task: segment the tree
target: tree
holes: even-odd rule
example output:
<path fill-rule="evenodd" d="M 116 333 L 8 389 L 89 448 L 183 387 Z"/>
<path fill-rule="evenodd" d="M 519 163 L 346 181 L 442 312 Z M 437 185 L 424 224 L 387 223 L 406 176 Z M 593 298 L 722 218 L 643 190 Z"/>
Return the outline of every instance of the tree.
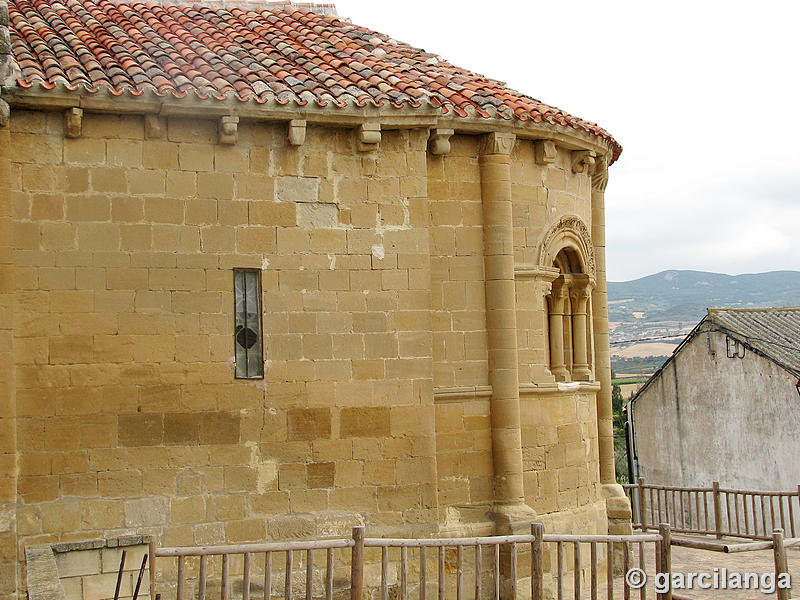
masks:
<path fill-rule="evenodd" d="M 615 465 L 618 483 L 628 483 L 627 458 L 627 450 L 625 441 L 624 426 L 625 419 L 623 413 L 624 401 L 620 385 L 615 383 L 612 386 L 612 401 Z"/>
<path fill-rule="evenodd" d="M 621 388 L 619 384 L 614 383 L 612 386 L 612 402 L 613 418 L 615 433 L 615 435 L 623 433 L 622 429 L 624 420 L 623 414 L 624 400 L 622 395 Z"/>

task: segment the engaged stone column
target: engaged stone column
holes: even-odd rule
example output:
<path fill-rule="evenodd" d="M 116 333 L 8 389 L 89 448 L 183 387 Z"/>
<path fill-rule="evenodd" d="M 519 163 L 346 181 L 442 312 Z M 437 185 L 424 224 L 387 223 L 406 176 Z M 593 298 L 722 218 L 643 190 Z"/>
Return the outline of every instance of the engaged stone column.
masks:
<path fill-rule="evenodd" d="M 611 396 L 611 378 L 606 268 L 605 259 L 605 219 L 604 194 L 608 179 L 607 165 L 599 159 L 592 177 L 592 191 L 591 195 L 592 213 L 592 237 L 594 248 L 596 267 L 596 285 L 592 296 L 594 311 L 594 330 L 596 349 L 596 376 L 602 386 L 597 397 L 598 436 L 601 484 L 616 484 L 613 442 L 613 414 Z"/>
<path fill-rule="evenodd" d="M 588 302 L 591 295 L 591 284 L 587 275 L 582 278 L 574 280 L 571 291 L 572 303 L 573 363 L 572 380 L 587 381 L 592 377 L 588 359 L 587 327 Z"/>
<path fill-rule="evenodd" d="M 596 283 L 592 296 L 595 345 L 595 367 L 596 377 L 600 382 L 601 388 L 597 395 L 598 440 L 600 467 L 600 476 L 603 494 L 606 499 L 609 533 L 620 534 L 632 533 L 630 504 L 621 486 L 616 483 L 613 436 L 613 413 L 611 395 L 611 378 L 606 268 L 605 259 L 605 221 L 604 194 L 608 179 L 607 163 L 603 160 L 598 160 L 592 176 L 592 235 L 596 266 Z"/>
<path fill-rule="evenodd" d="M 515 139 L 514 134 L 492 133 L 484 137 L 481 149 L 480 166 L 484 226 L 485 286 L 489 373 L 492 390 L 491 406 L 492 449 L 494 476 L 494 511 L 498 529 L 511 530 L 514 522 L 532 518 L 533 511 L 524 505 L 520 420 L 518 358 L 510 169 L 510 155 Z"/>
<path fill-rule="evenodd" d="M 568 296 L 568 289 L 563 276 L 553 282 L 552 289 L 549 299 L 549 322 L 550 370 L 556 381 L 568 381 L 569 373 L 565 365 L 564 334 L 564 317 L 566 313 L 566 303 Z"/>

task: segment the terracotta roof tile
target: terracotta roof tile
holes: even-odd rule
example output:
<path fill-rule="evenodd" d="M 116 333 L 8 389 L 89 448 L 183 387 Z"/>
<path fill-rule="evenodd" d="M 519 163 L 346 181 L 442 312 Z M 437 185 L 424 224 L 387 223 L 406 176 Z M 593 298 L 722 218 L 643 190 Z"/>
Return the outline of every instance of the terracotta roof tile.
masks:
<path fill-rule="evenodd" d="M 65 85 L 69 89 L 139 95 L 148 90 L 162 96 L 210 98 L 265 102 L 273 97 L 280 104 L 362 106 L 420 107 L 424 104 L 440 108 L 443 113 L 486 118 L 533 120 L 581 130 L 611 142 L 615 160 L 622 149 L 603 128 L 507 88 L 504 84 L 460 68 L 432 54 L 332 16 L 325 16 L 295 7 L 273 8 L 214 8 L 192 4 L 160 5 L 148 2 L 109 0 L 9 0 L 12 52 L 21 73 L 17 83 L 22 87 Z"/>

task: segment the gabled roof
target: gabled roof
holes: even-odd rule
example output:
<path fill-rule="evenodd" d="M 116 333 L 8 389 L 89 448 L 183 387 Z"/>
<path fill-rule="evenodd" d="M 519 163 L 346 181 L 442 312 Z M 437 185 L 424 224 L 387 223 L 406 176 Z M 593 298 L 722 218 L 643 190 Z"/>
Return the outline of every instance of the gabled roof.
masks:
<path fill-rule="evenodd" d="M 664 363 L 637 392 L 628 403 L 632 403 L 655 381 L 686 345 L 699 333 L 710 331 L 719 331 L 738 341 L 751 351 L 761 355 L 779 366 L 800 380 L 800 305 L 790 307 L 744 308 L 709 308 L 707 314 L 676 348 L 671 355 Z"/>
<path fill-rule="evenodd" d="M 717 308 L 708 309 L 708 319 L 725 332 L 755 350 L 800 378 L 800 306 L 789 307 L 733 309 Z"/>
<path fill-rule="evenodd" d="M 508 88 L 504 84 L 453 65 L 439 57 L 344 20 L 293 7 L 283 9 L 210 7 L 197 4 L 159 5 L 151 2 L 98 0 L 9 0 L 12 51 L 19 73 L 16 84 L 22 88 L 58 89 L 91 94 L 106 92 L 116 96 L 139 96 L 143 94 L 177 98 L 193 97 L 222 101 L 234 98 L 244 103 L 266 103 L 347 107 L 433 107 L 445 115 L 541 123 L 584 132 L 602 139 L 613 149 L 612 163 L 622 149 L 603 128 Z"/>

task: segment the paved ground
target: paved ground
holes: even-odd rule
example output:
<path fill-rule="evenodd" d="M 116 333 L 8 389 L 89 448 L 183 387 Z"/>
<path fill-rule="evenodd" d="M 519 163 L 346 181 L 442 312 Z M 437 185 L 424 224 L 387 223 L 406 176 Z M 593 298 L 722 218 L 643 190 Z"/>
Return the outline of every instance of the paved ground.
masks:
<path fill-rule="evenodd" d="M 733 573 L 755 573 L 759 575 L 775 573 L 772 550 L 754 551 L 731 554 L 701 550 L 673 547 L 672 558 L 672 573 L 709 573 L 713 575 L 716 571 L 720 580 L 724 579 L 725 568 L 729 577 Z M 757 589 L 732 589 L 702 590 L 695 584 L 694 589 L 674 590 L 672 594 L 695 600 L 718 599 L 760 599 L 776 597 L 776 593 L 764 594 Z M 644 597 L 639 590 L 630 590 L 631 599 L 645 598 L 656 599 L 656 591 L 653 584 L 655 559 L 652 554 L 646 557 L 646 570 L 649 575 Z M 800 550 L 792 548 L 787 550 L 787 561 L 792 579 L 798 590 L 791 597 L 800 598 Z M 614 598 L 623 599 L 623 577 L 615 579 Z M 598 599 L 607 599 L 605 584 L 598 594 Z M 743 540 L 725 540 L 729 543 L 737 543 Z M 591 598 L 587 590 L 581 597 Z M 638 565 L 638 555 L 636 559 Z"/>

